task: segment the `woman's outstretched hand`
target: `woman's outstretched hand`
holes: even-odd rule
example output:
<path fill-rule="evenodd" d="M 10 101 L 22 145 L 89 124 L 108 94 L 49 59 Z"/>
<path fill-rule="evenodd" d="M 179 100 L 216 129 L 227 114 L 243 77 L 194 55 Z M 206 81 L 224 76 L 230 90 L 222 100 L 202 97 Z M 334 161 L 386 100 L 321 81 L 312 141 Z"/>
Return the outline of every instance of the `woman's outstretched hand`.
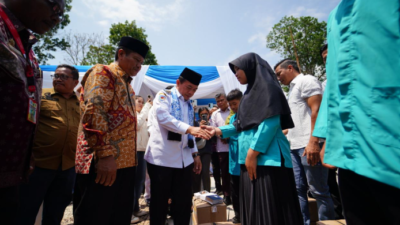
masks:
<path fill-rule="evenodd" d="M 212 137 L 216 135 L 220 135 L 218 136 L 222 135 L 222 131 L 217 127 L 208 126 L 204 125 L 201 125 L 201 129 L 205 130 L 208 134 Z"/>

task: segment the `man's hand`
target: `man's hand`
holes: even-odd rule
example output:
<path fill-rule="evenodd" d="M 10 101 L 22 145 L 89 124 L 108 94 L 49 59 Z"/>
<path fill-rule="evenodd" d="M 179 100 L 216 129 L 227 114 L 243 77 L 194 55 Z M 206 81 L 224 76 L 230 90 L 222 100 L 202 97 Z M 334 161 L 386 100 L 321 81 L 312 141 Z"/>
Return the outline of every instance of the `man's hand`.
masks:
<path fill-rule="evenodd" d="M 193 170 L 195 173 L 196 174 L 200 174 L 202 170 L 202 165 L 201 161 L 200 156 L 196 156 L 194 159 L 194 165 Z"/>
<path fill-rule="evenodd" d="M 323 166 L 329 169 L 336 169 L 336 167 L 329 164 L 325 164 L 324 162 L 324 158 L 325 148 L 326 143 L 325 142 L 320 152 L 320 156 L 321 162 Z"/>
<path fill-rule="evenodd" d="M 212 137 L 207 131 L 199 127 L 191 127 L 193 126 L 189 127 L 189 128 L 186 133 L 188 133 L 194 136 L 194 137 L 201 138 L 208 140 Z"/>
<path fill-rule="evenodd" d="M 320 163 L 320 147 L 318 141 L 312 140 L 310 140 L 310 141 L 306 147 L 302 156 L 307 156 L 307 163 L 312 166 L 315 166 L 319 161 Z"/>
<path fill-rule="evenodd" d="M 113 156 L 106 156 L 108 157 L 100 158 L 96 166 L 97 172 L 97 176 L 95 180 L 96 183 L 99 184 L 106 186 L 112 186 L 116 179 L 117 167 L 115 160 Z"/>
<path fill-rule="evenodd" d="M 204 130 L 212 137 L 216 135 L 220 135 L 218 136 L 222 135 L 222 131 L 217 127 L 215 127 L 202 125 L 199 127 Z"/>
<path fill-rule="evenodd" d="M 247 169 L 250 180 L 257 179 L 256 168 L 257 170 L 257 157 L 259 154 L 260 153 L 256 151 L 250 148 L 249 148 L 245 162 L 246 169 Z"/>

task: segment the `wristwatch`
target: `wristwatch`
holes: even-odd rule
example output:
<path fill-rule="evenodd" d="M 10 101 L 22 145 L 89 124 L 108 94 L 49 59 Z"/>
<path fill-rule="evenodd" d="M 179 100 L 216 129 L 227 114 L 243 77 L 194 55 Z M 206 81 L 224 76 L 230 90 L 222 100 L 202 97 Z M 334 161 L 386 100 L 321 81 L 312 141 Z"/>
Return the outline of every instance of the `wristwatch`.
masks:
<path fill-rule="evenodd" d="M 194 159 L 196 157 L 199 156 L 199 153 L 195 152 L 197 153 L 193 153 L 192 155 Z"/>

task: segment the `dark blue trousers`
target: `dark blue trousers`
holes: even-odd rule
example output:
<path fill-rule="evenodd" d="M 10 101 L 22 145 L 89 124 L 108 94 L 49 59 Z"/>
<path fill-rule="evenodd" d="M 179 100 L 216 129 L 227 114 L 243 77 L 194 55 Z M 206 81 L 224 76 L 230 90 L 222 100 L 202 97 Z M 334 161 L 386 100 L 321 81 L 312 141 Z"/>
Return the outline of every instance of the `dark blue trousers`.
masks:
<path fill-rule="evenodd" d="M 70 203 L 72 199 L 72 195 L 75 179 L 75 167 L 62 171 L 60 167 L 58 170 L 53 170 L 36 167 L 33 173 L 29 176 L 29 180 L 28 184 L 22 184 L 20 187 L 20 204 L 19 225 L 34 225 L 36 217 L 42 203 L 43 201 L 43 206 L 42 225 L 60 225 L 65 209 Z"/>

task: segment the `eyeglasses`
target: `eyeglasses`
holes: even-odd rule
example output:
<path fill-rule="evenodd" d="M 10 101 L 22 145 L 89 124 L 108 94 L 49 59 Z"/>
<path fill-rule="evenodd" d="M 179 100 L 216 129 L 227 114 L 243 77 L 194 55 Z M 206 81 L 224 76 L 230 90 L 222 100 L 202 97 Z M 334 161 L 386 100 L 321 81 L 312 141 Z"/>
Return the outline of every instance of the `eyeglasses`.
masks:
<path fill-rule="evenodd" d="M 53 78 L 51 79 L 55 80 L 60 78 L 60 79 L 64 81 L 70 79 L 68 78 L 73 78 L 73 77 L 61 74 L 55 74 L 50 76 Z"/>
<path fill-rule="evenodd" d="M 60 22 L 64 20 L 64 12 L 63 8 L 60 3 L 60 0 L 47 0 L 54 12 L 59 18 Z"/>

